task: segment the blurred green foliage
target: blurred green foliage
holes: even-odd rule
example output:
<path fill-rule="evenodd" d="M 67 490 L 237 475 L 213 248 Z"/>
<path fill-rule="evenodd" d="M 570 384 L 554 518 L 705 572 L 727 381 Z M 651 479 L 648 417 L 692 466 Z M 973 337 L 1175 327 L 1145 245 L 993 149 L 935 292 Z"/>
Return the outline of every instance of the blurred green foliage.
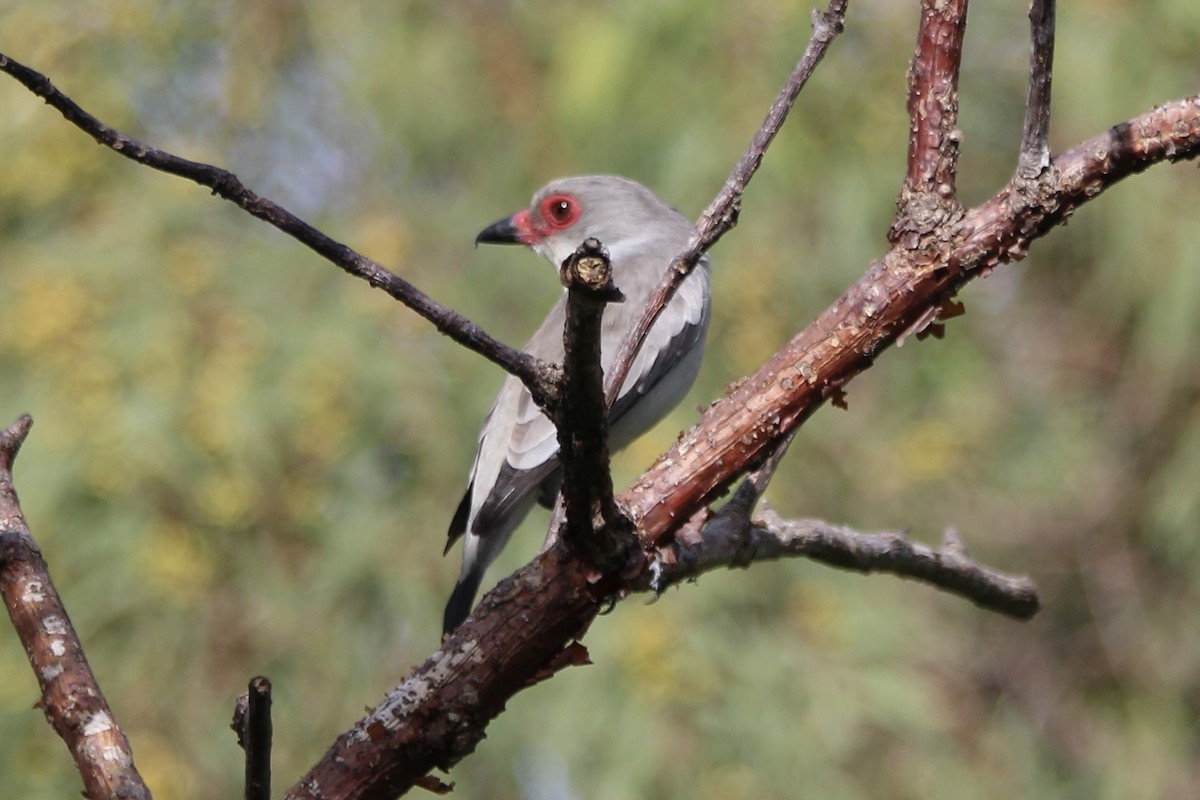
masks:
<path fill-rule="evenodd" d="M 998 618 L 922 586 L 794 562 L 714 575 L 648 606 L 635 599 L 597 623 L 587 641 L 597 667 L 572 670 L 514 700 L 477 753 L 453 772 L 458 797 L 1172 798 L 1190 796 L 1200 776 L 1200 355 L 1200 179 L 1190 164 L 1158 168 L 1104 195 L 1035 247 L 1029 259 L 970 286 L 944 341 L 912 342 L 848 387 L 849 413 L 827 408 L 803 430 L 769 496 L 779 509 L 870 528 L 908 526 L 923 540 L 955 525 L 981 560 L 1037 578 L 1046 610 L 1027 625 Z M 16 473 L 25 510 L 101 681 L 158 799 L 234 797 L 240 792 L 240 753 L 227 727 L 234 699 L 256 672 L 275 682 L 276 785 L 286 786 L 437 642 L 441 606 L 458 564 L 440 553 L 483 417 L 502 376 L 391 301 L 197 187 L 137 166 L 95 146 L 12 80 L 0 83 L 0 417 L 36 416 Z M 2 0 L 0 50 L 39 69 L 107 123 L 185 156 L 215 162 L 513 343 L 523 341 L 558 291 L 553 273 L 525 251 L 470 248 L 474 234 L 555 175 L 605 171 L 637 177 L 694 217 L 719 187 L 808 38 L 809 4 L 746 2 L 206 2 Z M 907 148 L 903 81 L 915 34 L 916 2 L 860 2 L 746 196 L 741 226 L 715 250 L 716 321 L 695 404 L 706 402 L 772 352 L 881 255 Z M 1200 88 L 1200 10 L 1186 0 L 1108 0 L 1060 8 L 1053 143 L 1061 150 L 1153 105 Z M 1023 5 L 991 1 L 973 5 L 962 80 L 963 201 L 987 198 L 1011 173 L 1022 120 L 1028 37 Z M 67 754 L 33 706 L 38 690 L 15 635 L 0 636 L 0 793 L 9 798 L 69 797 L 81 787 Z M 629 480 L 698 415 L 689 405 L 618 460 L 619 480 Z M 515 567 L 538 547 L 538 516 L 490 576 Z"/>

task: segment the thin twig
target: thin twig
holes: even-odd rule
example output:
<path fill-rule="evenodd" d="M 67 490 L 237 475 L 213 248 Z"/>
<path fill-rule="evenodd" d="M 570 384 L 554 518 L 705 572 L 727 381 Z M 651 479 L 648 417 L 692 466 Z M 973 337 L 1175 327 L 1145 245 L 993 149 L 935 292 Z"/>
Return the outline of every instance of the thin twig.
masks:
<path fill-rule="evenodd" d="M 729 502 L 691 534 L 673 537 L 667 556 L 642 575 L 637 587 L 660 593 L 670 586 L 717 569 L 748 566 L 752 562 L 802 556 L 840 568 L 866 573 L 881 572 L 914 579 L 966 598 L 980 607 L 1020 619 L 1030 619 L 1040 607 L 1035 585 L 1029 578 L 1006 575 L 972 561 L 956 534 L 949 530 L 940 550 L 910 541 L 903 532 L 866 533 L 820 520 L 785 520 L 768 507 L 752 518 L 752 513 L 795 435 L 786 436 L 764 463 L 745 478 Z"/>
<path fill-rule="evenodd" d="M 673 297 L 678 287 L 710 248 L 737 223 L 742 195 L 761 163 L 767 149 L 782 126 L 801 91 L 833 41 L 843 30 L 847 0 L 832 0 L 824 13 L 813 11 L 813 34 L 806 49 L 743 155 L 720 191 L 700 217 L 684 250 L 674 258 L 662 281 L 648 300 L 643 316 L 626 335 L 611 372 L 606 377 L 606 405 L 612 406 L 639 350 L 654 323 Z"/>
<path fill-rule="evenodd" d="M 749 512 L 765 492 L 778 467 L 794 439 L 794 433 L 783 438 L 763 463 L 755 470 L 748 474 L 739 488 L 739 492 L 744 492 L 740 500 L 736 492 L 733 499 L 744 505 Z"/>
<path fill-rule="evenodd" d="M 781 439 L 762 464 L 747 474 L 729 500 L 711 517 L 703 512 L 684 524 L 672 541 L 671 546 L 684 547 L 696 544 L 711 527 L 725 526 L 737 531 L 744 531 L 749 528 L 752 513 L 765 492 L 782 460 L 795 437 L 795 431 Z"/>
<path fill-rule="evenodd" d="M 1055 0 L 1031 0 L 1029 15 L 1031 27 L 1031 45 L 1030 70 L 1025 120 L 1017 173 L 1018 177 L 1028 180 L 1037 179 L 1050 164 L 1051 153 L 1048 141 L 1050 122 L 1052 77 L 1055 34 Z"/>
<path fill-rule="evenodd" d="M 557 369 L 495 339 L 475 323 L 439 303 L 402 278 L 317 229 L 274 202 L 247 189 L 233 172 L 208 164 L 189 160 L 147 145 L 102 123 L 55 87 L 48 78 L 0 53 L 0 70 L 9 74 L 99 143 L 136 162 L 157 170 L 184 178 L 211 189 L 213 193 L 231 202 L 297 240 L 350 274 L 382 290 L 433 324 L 439 332 L 495 363 L 521 380 L 541 408 L 552 405 L 556 390 Z"/>
<path fill-rule="evenodd" d="M 69 749 L 82 780 L 87 798 L 126 798 L 130 800 L 148 800 L 151 796 L 135 766 L 129 742 L 117 723 L 88 664 L 81 643 L 49 575 L 45 563 L 25 521 L 13 483 L 12 468 L 17 453 L 33 422 L 27 414 L 0 433 L 0 592 L 42 692 L 38 706 Z"/>
<path fill-rule="evenodd" d="M 1007 575 L 973 562 L 956 536 L 950 531 L 939 549 L 912 541 L 902 532 L 867 533 L 819 520 L 786 520 L 770 509 L 763 509 L 753 522 L 747 519 L 744 529 L 715 520 L 705 527 L 699 540 L 675 549 L 676 560 L 661 567 L 658 589 L 693 578 L 708 571 L 781 558 L 804 557 L 844 569 L 867 573 L 886 573 L 917 580 L 965 598 L 983 608 L 1019 619 L 1030 619 L 1040 607 L 1035 585 L 1028 577 Z"/>

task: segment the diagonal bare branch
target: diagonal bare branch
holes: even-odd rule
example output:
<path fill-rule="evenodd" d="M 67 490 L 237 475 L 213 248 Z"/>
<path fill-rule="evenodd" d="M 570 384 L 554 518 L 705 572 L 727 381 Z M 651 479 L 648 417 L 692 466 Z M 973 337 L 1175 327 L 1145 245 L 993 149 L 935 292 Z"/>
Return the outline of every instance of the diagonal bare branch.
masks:
<path fill-rule="evenodd" d="M 825 13 L 813 12 L 813 34 L 806 49 L 746 150 L 719 193 L 701 215 L 683 252 L 675 257 L 662 281 L 648 300 L 645 312 L 635 327 L 627 333 L 611 373 L 606 378 L 606 404 L 611 407 L 628 374 L 636 355 L 653 325 L 670 301 L 678 287 L 705 254 L 722 236 L 736 225 L 742 196 L 749 182 L 761 164 L 767 149 L 782 126 L 801 91 L 823 58 L 833 40 L 843 31 L 847 0 L 831 0 Z"/>
<path fill-rule="evenodd" d="M 13 462 L 33 422 L 27 414 L 0 433 L 0 593 L 36 676 L 42 695 L 38 705 L 70 751 L 83 781 L 86 797 L 148 800 L 151 796 L 134 764 L 130 745 L 111 711 L 85 657 L 81 643 L 49 575 L 48 570 L 21 511 L 12 476 Z"/>
<path fill-rule="evenodd" d="M 101 122 L 56 88 L 47 77 L 0 53 L 0 68 L 61 113 L 63 117 L 101 144 L 123 156 L 153 169 L 193 181 L 294 238 L 348 273 L 382 290 L 433 324 L 438 331 L 503 368 L 521 380 L 541 408 L 551 408 L 556 394 L 557 368 L 497 340 L 472 321 L 435 301 L 412 284 L 344 244 L 330 237 L 269 199 L 256 194 L 244 186 L 235 174 L 219 167 L 186 159 L 143 143 Z"/>

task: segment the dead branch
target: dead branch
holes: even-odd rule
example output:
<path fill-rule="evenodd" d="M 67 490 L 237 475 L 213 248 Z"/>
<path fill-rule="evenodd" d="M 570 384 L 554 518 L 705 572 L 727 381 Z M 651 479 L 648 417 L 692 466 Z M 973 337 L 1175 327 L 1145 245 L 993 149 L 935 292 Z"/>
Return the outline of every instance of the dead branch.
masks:
<path fill-rule="evenodd" d="M 889 232 L 889 242 L 894 246 L 902 244 L 911 251 L 921 247 L 925 237 L 942 226 L 951 223 L 961 215 L 961 208 L 956 199 L 956 170 L 961 134 L 957 127 L 958 107 L 958 80 L 966 21 L 967 0 L 923 0 L 915 54 L 910 66 L 908 104 L 910 127 L 906 176 L 898 202 L 898 212 Z"/>
<path fill-rule="evenodd" d="M 349 274 L 379 288 L 433 324 L 437 330 L 463 346 L 483 356 L 520 379 L 542 409 L 548 408 L 555 396 L 559 370 L 497 340 L 477 325 L 456 312 L 438 303 L 409 282 L 312 226 L 286 209 L 246 188 L 234 173 L 218 167 L 189 160 L 145 144 L 101 122 L 56 88 L 47 77 L 0 53 L 0 68 L 61 113 L 63 117 L 101 144 L 123 156 L 148 167 L 193 181 L 299 241 Z"/>
<path fill-rule="evenodd" d="M 749 473 L 728 502 L 714 514 L 703 511 L 693 516 L 660 550 L 661 556 L 640 576 L 634 588 L 662 593 L 668 587 L 717 569 L 749 566 L 752 562 L 802 556 L 839 568 L 866 573 L 886 573 L 918 580 L 970 600 L 980 607 L 1020 619 L 1030 619 L 1041 607 L 1036 588 L 1030 578 L 1007 575 L 972 561 L 956 532 L 948 528 L 940 550 L 911 541 L 903 531 L 864 533 L 848 527 L 814 519 L 786 520 L 766 506 L 754 517 L 753 512 L 795 435 L 787 435 L 761 466 Z"/>
<path fill-rule="evenodd" d="M 743 155 L 719 192 L 697 221 L 694 232 L 683 252 L 675 257 L 662 281 L 648 300 L 646 309 L 636 326 L 627 333 L 606 383 L 606 404 L 612 406 L 634 360 L 654 323 L 670 301 L 679 286 L 708 250 L 737 223 L 742 195 L 761 163 L 767 149 L 782 126 L 801 91 L 823 58 L 833 40 L 843 31 L 847 0 L 831 0 L 826 13 L 812 12 L 813 33 L 806 49 Z"/>
<path fill-rule="evenodd" d="M 1052 76 L 1055 32 L 1056 0 L 1031 0 L 1029 15 L 1031 26 L 1031 42 L 1030 71 L 1024 128 L 1017 170 L 1018 177 L 1027 180 L 1035 180 L 1049 166 L 1051 153 L 1048 141 L 1050 121 Z"/>
<path fill-rule="evenodd" d="M 1010 182 L 993 197 L 969 211 L 933 252 L 923 252 L 919 259 L 899 245 L 870 267 L 866 274 L 727 397 L 710 406 L 698 425 L 689 431 L 623 495 L 646 543 L 659 541 L 700 508 L 720 496 L 742 471 L 762 460 L 780 437 L 792 431 L 899 338 L 932 323 L 957 291 L 969 280 L 986 275 L 993 267 L 1022 259 L 1032 242 L 1066 220 L 1080 206 L 1123 179 L 1155 164 L 1196 158 L 1200 153 L 1200 97 L 1190 97 L 1160 106 L 1083 143 L 1051 160 L 1054 177 L 1044 194 L 1026 204 L 1013 202 L 1021 192 Z"/>
<path fill-rule="evenodd" d="M 256 676 L 250 680 L 247 692 L 238 697 L 231 727 L 236 733 L 239 746 L 244 750 L 244 800 L 269 800 L 271 780 L 271 756 L 273 733 L 273 726 L 271 714 L 272 688 L 269 679 L 263 676 Z"/>
<path fill-rule="evenodd" d="M 86 796 L 95 800 L 122 798 L 148 800 L 151 796 L 135 766 L 130 745 L 112 713 L 91 670 L 75 630 L 48 573 L 47 567 L 23 516 L 13 481 L 12 471 L 14 460 L 32 425 L 32 418 L 26 414 L 0 433 L 0 592 L 42 691 L 39 706 L 58 735 L 67 744 L 82 779 Z"/>
<path fill-rule="evenodd" d="M 914 542 L 902 531 L 866 533 L 817 519 L 785 520 L 770 508 L 764 509 L 753 519 L 731 502 L 704 527 L 700 536 L 688 543 L 677 541 L 671 548 L 671 559 L 664 562 L 656 582 L 656 591 L 716 569 L 747 566 L 753 562 L 793 557 L 804 557 L 843 569 L 866 573 L 885 573 L 918 580 L 974 602 L 977 606 L 1020 619 L 1030 619 L 1040 607 L 1035 585 L 1029 578 L 1004 574 L 972 561 L 958 536 L 949 530 L 940 549 Z"/>
<path fill-rule="evenodd" d="M 606 304 L 626 299 L 613 282 L 609 255 L 598 240 L 589 238 L 561 265 L 560 276 L 568 291 L 563 341 L 565 351 L 561 397 L 555 416 L 563 474 L 562 496 L 565 513 L 565 530 L 555 535 L 601 570 L 620 568 L 638 548 L 632 525 L 615 504 L 609 463 L 608 430 L 601 363 L 601 322 Z"/>

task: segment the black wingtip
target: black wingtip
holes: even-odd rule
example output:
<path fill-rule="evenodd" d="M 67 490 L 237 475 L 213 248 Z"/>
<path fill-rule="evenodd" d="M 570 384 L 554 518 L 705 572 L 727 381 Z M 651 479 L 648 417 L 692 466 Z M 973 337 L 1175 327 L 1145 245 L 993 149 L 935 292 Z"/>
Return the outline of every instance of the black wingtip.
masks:
<path fill-rule="evenodd" d="M 482 575 L 470 574 L 459 579 L 448 601 L 444 612 L 443 625 L 443 637 L 447 636 L 460 626 L 471 612 L 481 579 Z"/>
<path fill-rule="evenodd" d="M 455 542 L 466 532 L 470 511 L 473 488 L 473 482 L 468 485 L 463 497 L 458 506 L 449 527 L 446 545 L 444 549 L 443 556 L 449 553 Z"/>

